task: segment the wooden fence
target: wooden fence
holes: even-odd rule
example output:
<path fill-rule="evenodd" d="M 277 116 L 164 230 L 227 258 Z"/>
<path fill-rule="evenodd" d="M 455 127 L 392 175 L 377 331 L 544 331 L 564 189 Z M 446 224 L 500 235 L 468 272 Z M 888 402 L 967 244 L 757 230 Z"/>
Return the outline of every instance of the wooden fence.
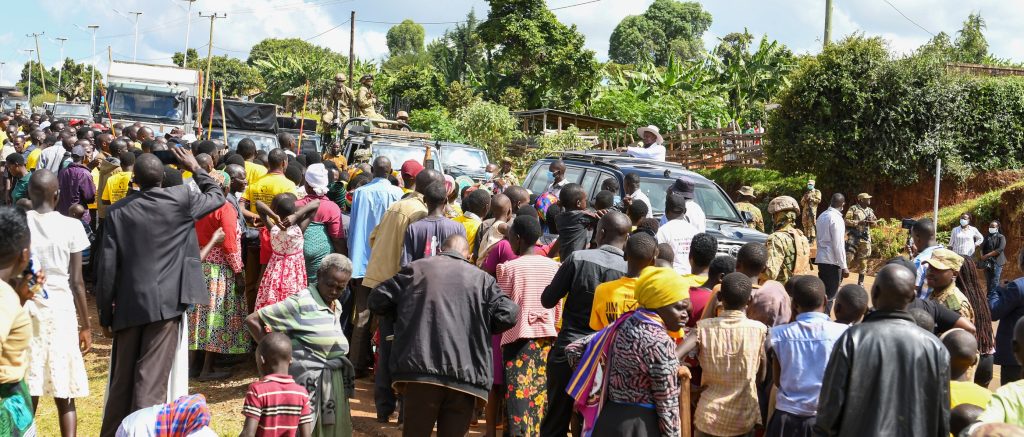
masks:
<path fill-rule="evenodd" d="M 664 133 L 664 144 L 667 149 L 666 160 L 679 163 L 689 169 L 714 169 L 726 167 L 762 167 L 764 163 L 764 156 L 763 145 L 765 141 L 762 133 L 746 134 L 735 133 L 729 128 L 717 129 L 685 129 Z"/>

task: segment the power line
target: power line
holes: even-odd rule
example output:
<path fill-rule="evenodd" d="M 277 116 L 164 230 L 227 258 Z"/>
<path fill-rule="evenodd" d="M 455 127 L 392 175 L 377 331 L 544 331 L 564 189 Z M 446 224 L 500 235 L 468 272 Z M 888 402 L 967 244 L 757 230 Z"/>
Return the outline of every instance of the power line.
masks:
<path fill-rule="evenodd" d="M 587 1 L 570 5 L 563 6 L 559 7 L 551 8 L 548 10 L 552 11 L 580 6 L 593 3 L 599 2 L 602 0 L 589 0 L 591 1 Z"/>
<path fill-rule="evenodd" d="M 935 36 L 935 34 L 922 26 L 907 16 L 888 0 L 882 0 L 884 1 L 904 18 L 919 28 L 923 30 L 933 36 Z"/>
<path fill-rule="evenodd" d="M 305 39 L 304 41 L 309 41 L 314 39 L 325 34 L 338 28 L 350 22 L 350 20 L 345 20 L 345 21 L 331 28 L 317 34 L 311 37 Z M 357 22 L 359 21 L 358 19 Z"/>

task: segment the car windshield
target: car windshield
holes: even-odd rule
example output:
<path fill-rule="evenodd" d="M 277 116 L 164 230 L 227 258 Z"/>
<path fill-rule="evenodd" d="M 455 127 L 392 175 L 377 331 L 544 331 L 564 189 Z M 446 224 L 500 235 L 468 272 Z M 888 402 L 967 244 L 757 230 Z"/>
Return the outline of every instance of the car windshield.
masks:
<path fill-rule="evenodd" d="M 23 109 L 28 107 L 28 100 L 12 100 L 8 99 L 3 101 L 3 110 L 7 111 L 16 109 L 19 104 Z"/>
<path fill-rule="evenodd" d="M 86 105 L 58 105 L 60 104 L 54 106 L 53 111 L 54 116 L 68 116 L 91 117 L 91 113 L 90 108 Z"/>
<path fill-rule="evenodd" d="M 488 164 L 486 154 L 481 150 L 458 147 L 449 147 L 447 148 L 442 146 L 440 150 L 441 161 L 446 168 L 457 167 L 470 172 L 483 172 L 487 164 Z"/>
<path fill-rule="evenodd" d="M 183 121 L 183 112 L 179 107 L 179 103 L 175 95 L 166 93 L 159 93 L 135 90 L 114 89 L 110 91 L 110 113 L 132 115 L 150 118 L 167 119 L 178 121 Z"/>
<path fill-rule="evenodd" d="M 378 156 L 386 156 L 391 160 L 393 168 L 397 169 L 401 167 L 403 163 L 409 160 L 414 160 L 423 163 L 425 152 L 422 147 L 408 147 L 389 145 L 374 144 L 372 147 L 372 155 L 375 159 Z M 439 170 L 436 159 L 434 162 L 434 168 Z"/>
<path fill-rule="evenodd" d="M 314 150 L 320 153 L 319 142 L 317 139 L 307 136 L 303 136 L 301 144 L 301 150 L 305 151 L 308 150 Z"/>
<path fill-rule="evenodd" d="M 270 134 L 247 132 L 236 132 L 228 131 L 228 142 L 229 150 L 233 151 L 237 149 L 238 143 L 245 138 L 249 138 L 255 143 L 257 150 L 269 151 L 280 147 L 276 136 Z M 211 139 L 222 139 L 224 135 L 222 130 L 215 129 L 211 133 Z"/>
<path fill-rule="evenodd" d="M 733 208 L 731 201 L 722 194 L 714 185 L 697 183 L 695 187 L 695 200 L 701 208 L 708 219 L 712 219 L 736 222 L 742 221 Z M 674 183 L 674 179 L 664 178 L 641 178 L 641 190 L 650 198 L 655 214 L 664 214 L 667 189 Z"/>

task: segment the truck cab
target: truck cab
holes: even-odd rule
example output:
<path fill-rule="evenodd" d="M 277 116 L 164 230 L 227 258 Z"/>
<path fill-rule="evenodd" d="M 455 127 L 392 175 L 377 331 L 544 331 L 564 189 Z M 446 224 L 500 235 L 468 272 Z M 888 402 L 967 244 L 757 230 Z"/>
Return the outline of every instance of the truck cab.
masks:
<path fill-rule="evenodd" d="M 176 127 L 188 132 L 194 132 L 196 99 L 199 71 L 179 67 L 118 61 L 112 61 L 108 70 L 107 81 L 106 107 L 100 112 L 109 111 L 109 117 L 114 123 L 121 122 L 128 124 L 138 122 L 152 129 L 159 135 L 166 133 Z"/>

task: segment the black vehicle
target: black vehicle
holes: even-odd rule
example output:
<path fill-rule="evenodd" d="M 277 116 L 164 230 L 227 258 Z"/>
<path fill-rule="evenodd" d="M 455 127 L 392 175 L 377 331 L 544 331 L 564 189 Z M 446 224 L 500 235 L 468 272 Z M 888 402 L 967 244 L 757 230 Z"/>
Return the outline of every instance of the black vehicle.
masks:
<path fill-rule="evenodd" d="M 237 148 L 238 142 L 245 138 L 249 138 L 255 142 L 258 150 L 268 151 L 281 147 L 276 136 L 278 131 L 278 122 L 275 105 L 233 100 L 225 100 L 221 102 L 213 102 L 206 100 L 203 107 L 213 107 L 213 112 L 204 112 L 199 120 L 203 129 L 210 129 L 210 138 L 215 139 L 222 139 L 226 130 L 229 149 L 233 151 Z M 224 114 L 220 113 L 223 105 Z"/>
<path fill-rule="evenodd" d="M 560 156 L 566 167 L 565 180 L 581 184 L 591 200 L 598 193 L 603 182 L 608 179 L 616 179 L 621 190 L 617 195 L 624 197 L 624 179 L 626 174 L 635 173 L 640 177 L 641 189 L 650 199 L 655 217 L 660 217 L 664 212 L 667 189 L 680 177 L 687 177 L 694 181 L 696 202 L 700 205 L 707 218 L 706 232 L 717 238 L 719 252 L 735 256 L 742 245 L 750 242 L 765 243 L 768 235 L 749 228 L 744 224 L 750 220 L 740 213 L 726 192 L 713 181 L 698 174 L 685 169 L 679 164 L 638 159 L 612 152 L 595 151 L 565 153 Z M 553 156 L 539 160 L 531 167 L 524 181 L 524 187 L 534 193 L 542 193 L 550 182 L 547 177 L 549 165 L 560 157 Z"/>
<path fill-rule="evenodd" d="M 304 152 L 310 150 L 314 150 L 319 153 L 323 153 L 323 141 L 321 136 L 317 132 L 317 128 L 318 124 L 316 120 L 307 118 L 303 119 L 277 115 L 278 125 L 278 132 L 285 132 L 291 134 L 297 141 L 301 138 L 300 150 Z"/>

